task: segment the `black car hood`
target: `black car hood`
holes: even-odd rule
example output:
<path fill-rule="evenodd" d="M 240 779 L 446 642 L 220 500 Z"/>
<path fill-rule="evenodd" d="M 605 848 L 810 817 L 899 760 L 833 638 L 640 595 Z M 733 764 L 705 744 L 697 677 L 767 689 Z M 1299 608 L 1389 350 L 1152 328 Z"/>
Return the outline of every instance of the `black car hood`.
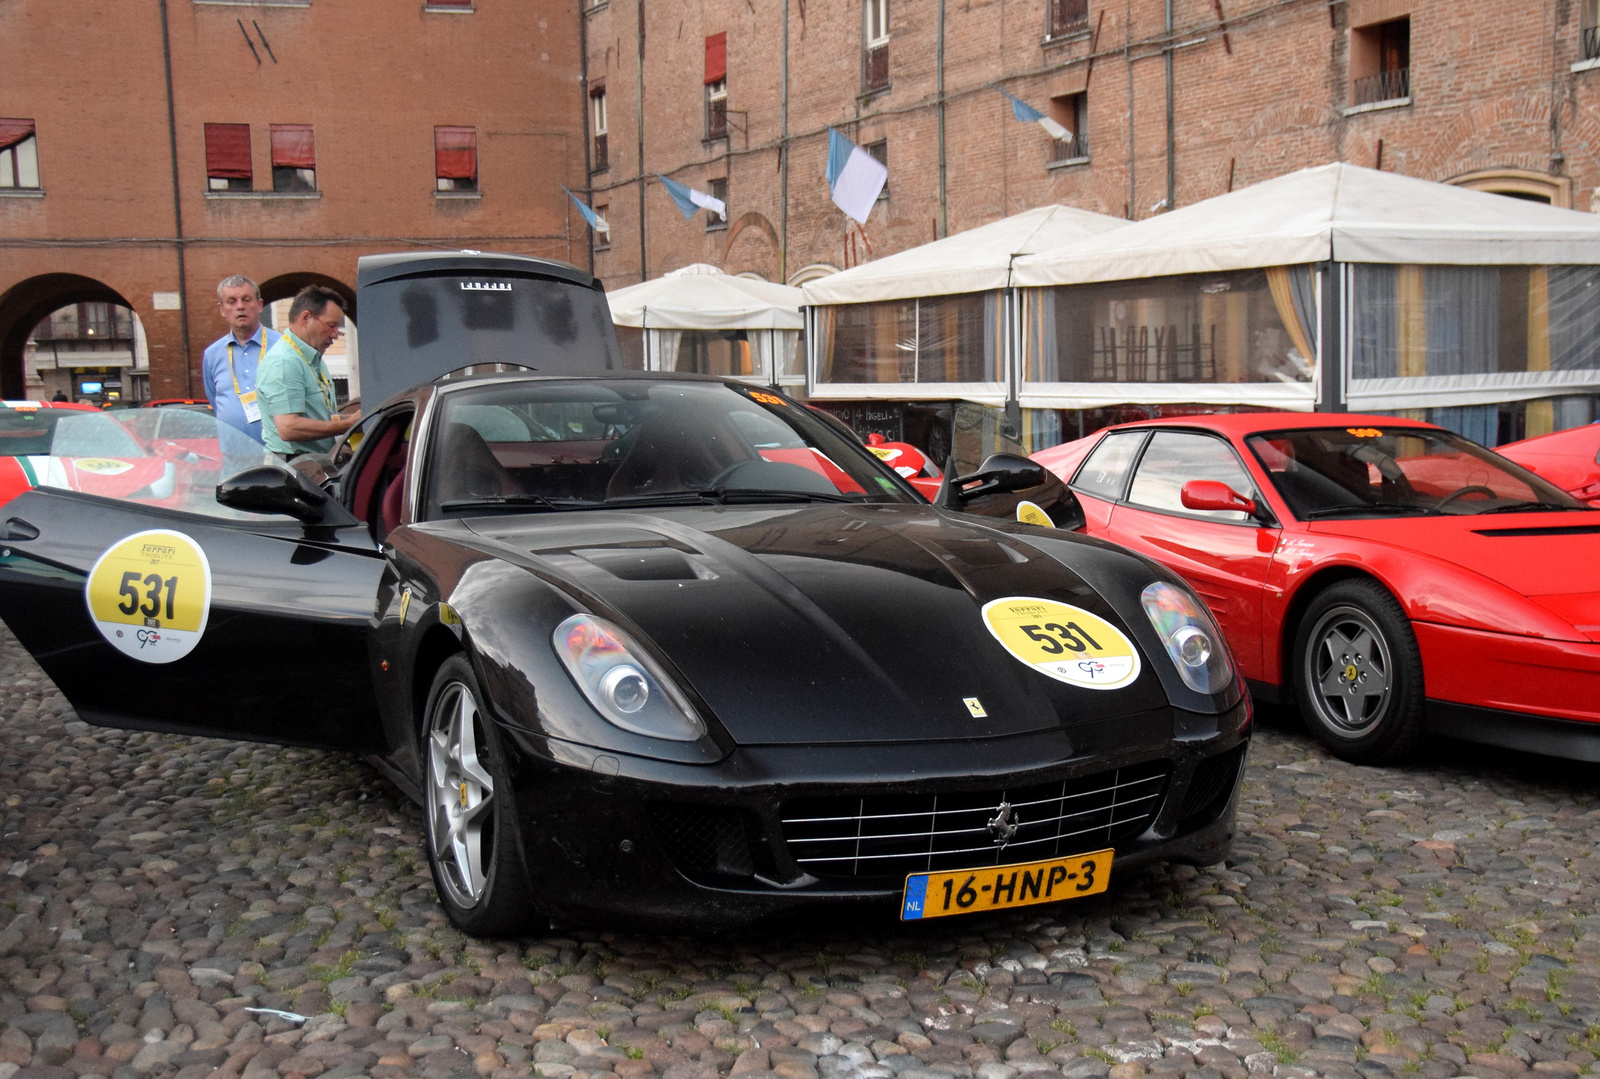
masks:
<path fill-rule="evenodd" d="M 900 742 L 1004 737 L 1164 707 L 1168 700 L 1143 648 L 1139 678 L 1121 689 L 1095 690 L 1057 682 L 1014 659 L 988 631 L 979 612 L 986 601 L 1014 595 L 1052 599 L 1086 608 L 1138 640 L 1121 615 L 1083 577 L 1020 537 L 923 506 L 708 507 L 625 513 L 613 511 L 475 519 L 468 526 L 501 556 L 567 582 L 597 610 L 648 637 L 736 740 L 744 744 Z M 1085 542 L 1084 566 L 1130 556 Z"/>

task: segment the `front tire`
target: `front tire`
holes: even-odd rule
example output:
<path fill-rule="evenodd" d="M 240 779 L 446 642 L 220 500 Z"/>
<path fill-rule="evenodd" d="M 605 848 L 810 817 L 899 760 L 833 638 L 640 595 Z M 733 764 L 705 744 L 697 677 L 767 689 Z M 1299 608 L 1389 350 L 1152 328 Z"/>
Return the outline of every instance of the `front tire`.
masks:
<path fill-rule="evenodd" d="M 1424 681 L 1420 652 L 1411 625 L 1399 603 L 1386 589 L 1369 580 L 1348 580 L 1331 585 L 1314 599 L 1297 629 L 1293 650 L 1296 697 L 1303 717 L 1312 734 L 1337 757 L 1359 764 L 1392 764 L 1416 756 L 1423 736 Z"/>
<path fill-rule="evenodd" d="M 452 923 L 463 932 L 480 937 L 510 936 L 530 927 L 536 913 L 516 837 L 514 795 L 497 733 L 481 705 L 483 697 L 467 657 L 457 654 L 446 661 L 436 674 L 428 698 L 422 748 L 424 760 L 424 807 L 428 855 L 439 899 Z"/>

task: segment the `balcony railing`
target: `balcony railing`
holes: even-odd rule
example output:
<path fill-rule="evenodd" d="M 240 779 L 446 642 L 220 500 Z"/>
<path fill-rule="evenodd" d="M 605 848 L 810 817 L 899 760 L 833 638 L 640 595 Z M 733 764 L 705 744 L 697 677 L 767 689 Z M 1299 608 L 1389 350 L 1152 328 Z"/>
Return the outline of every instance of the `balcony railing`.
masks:
<path fill-rule="evenodd" d="M 1051 162 L 1056 163 L 1067 161 L 1089 158 L 1089 143 L 1086 133 L 1079 132 L 1069 139 L 1058 139 L 1053 141 Z"/>
<path fill-rule="evenodd" d="M 866 53 L 864 68 L 864 89 L 870 92 L 886 89 L 889 85 L 889 48 L 887 43 L 869 48 Z"/>
<path fill-rule="evenodd" d="M 600 171 L 608 169 L 608 135 L 604 133 L 599 133 L 594 136 L 593 156 L 592 167 L 593 171 Z"/>
<path fill-rule="evenodd" d="M 1088 0 L 1049 0 L 1048 9 L 1049 14 L 1048 37 L 1058 37 L 1086 27 L 1088 22 Z"/>
<path fill-rule="evenodd" d="M 1409 98 L 1409 68 L 1399 68 L 1355 79 L 1352 86 L 1352 107 Z"/>
<path fill-rule="evenodd" d="M 1600 26 L 1588 26 L 1583 28 L 1582 33 L 1583 56 L 1585 60 L 1592 60 L 1600 58 Z"/>

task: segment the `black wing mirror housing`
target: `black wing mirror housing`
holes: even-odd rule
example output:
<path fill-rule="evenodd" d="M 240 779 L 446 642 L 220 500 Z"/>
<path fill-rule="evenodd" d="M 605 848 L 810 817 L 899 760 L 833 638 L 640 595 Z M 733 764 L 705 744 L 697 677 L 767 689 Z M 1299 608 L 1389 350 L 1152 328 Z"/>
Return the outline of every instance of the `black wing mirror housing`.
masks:
<path fill-rule="evenodd" d="M 1042 465 L 1025 457 L 1009 453 L 995 453 L 986 458 L 975 473 L 955 478 L 949 485 L 950 498 L 957 502 L 965 502 L 978 497 L 1000 493 L 1008 493 L 1038 487 L 1048 482 L 1050 474 Z"/>
<path fill-rule="evenodd" d="M 309 484 L 293 469 L 281 465 L 261 464 L 244 470 L 229 477 L 217 486 L 216 496 L 219 503 L 228 507 L 255 513 L 287 515 L 308 525 L 341 526 L 356 523 L 355 519 L 326 492 Z"/>

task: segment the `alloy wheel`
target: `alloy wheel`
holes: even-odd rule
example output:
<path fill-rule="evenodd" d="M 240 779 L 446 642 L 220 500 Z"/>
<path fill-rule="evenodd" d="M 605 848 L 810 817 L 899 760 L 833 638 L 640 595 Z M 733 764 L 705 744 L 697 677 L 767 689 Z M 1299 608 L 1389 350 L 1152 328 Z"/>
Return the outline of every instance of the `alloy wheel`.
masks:
<path fill-rule="evenodd" d="M 443 886 L 451 893 L 450 899 L 460 907 L 472 907 L 483 896 L 493 844 L 494 806 L 494 783 L 483 757 L 483 731 L 478 704 L 471 689 L 460 682 L 449 682 L 436 700 L 429 727 L 427 750 L 429 833 L 432 852 Z"/>
<path fill-rule="evenodd" d="M 1305 657 L 1305 675 L 1313 706 L 1325 728 L 1337 738 L 1358 739 L 1370 734 L 1385 719 L 1393 689 L 1394 671 L 1390 649 L 1383 633 L 1368 613 L 1354 606 L 1339 606 L 1326 611 L 1311 631 Z"/>

